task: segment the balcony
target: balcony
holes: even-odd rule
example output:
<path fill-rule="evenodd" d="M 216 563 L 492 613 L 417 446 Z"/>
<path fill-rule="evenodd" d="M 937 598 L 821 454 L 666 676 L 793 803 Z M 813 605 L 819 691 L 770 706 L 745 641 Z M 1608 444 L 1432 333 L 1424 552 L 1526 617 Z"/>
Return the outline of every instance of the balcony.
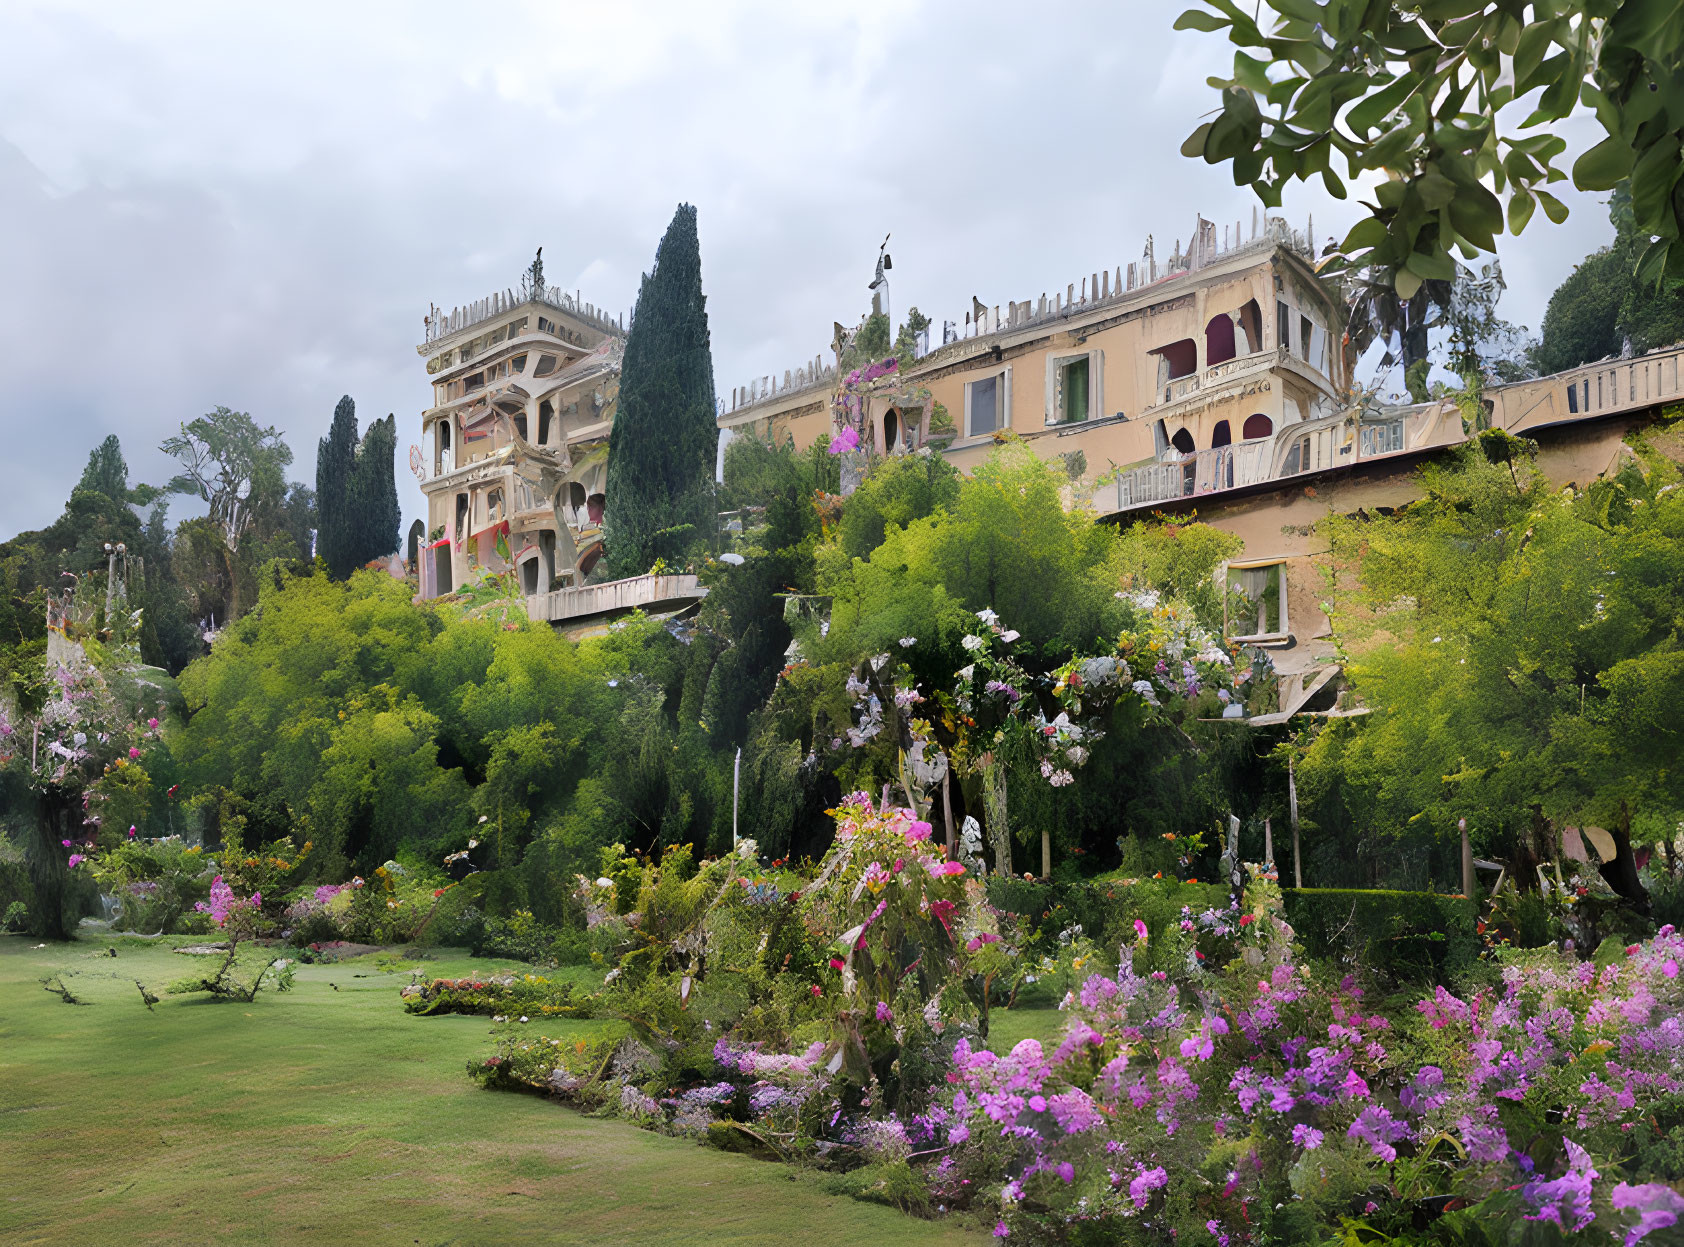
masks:
<path fill-rule="evenodd" d="M 528 618 L 547 621 L 559 627 L 574 628 L 624 615 L 636 609 L 657 616 L 671 616 L 695 604 L 708 595 L 696 576 L 687 574 L 648 575 L 561 589 L 526 597 Z"/>
<path fill-rule="evenodd" d="M 1117 480 L 1117 510 L 1128 510 L 1225 490 L 1240 488 L 1271 479 L 1276 439 L 1271 437 L 1198 451 L 1186 456 L 1172 450 L 1173 458 L 1140 466 L 1122 473 Z"/>
<path fill-rule="evenodd" d="M 1165 406 L 1170 406 L 1215 387 L 1275 368 L 1287 356 L 1276 348 L 1237 357 L 1207 367 L 1198 372 L 1166 382 L 1153 402 L 1145 410 L 1149 412 Z"/>

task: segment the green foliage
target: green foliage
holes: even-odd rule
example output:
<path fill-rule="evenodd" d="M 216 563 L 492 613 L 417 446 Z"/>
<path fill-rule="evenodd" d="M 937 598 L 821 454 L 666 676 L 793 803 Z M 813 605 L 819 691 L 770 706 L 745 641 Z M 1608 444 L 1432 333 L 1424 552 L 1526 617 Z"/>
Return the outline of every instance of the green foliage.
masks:
<path fill-rule="evenodd" d="M 1283 889 L 1286 917 L 1310 957 L 1331 959 L 1349 971 L 1377 975 L 1382 983 L 1434 983 L 1459 989 L 1479 959 L 1482 947 L 1476 928 L 1477 904 L 1463 898 L 1433 893 L 1373 890 Z"/>
<path fill-rule="evenodd" d="M 890 527 L 903 527 L 953 505 L 960 495 L 960 473 L 943 456 L 931 454 L 890 457 L 874 467 L 847 502 L 834 537 L 836 549 L 849 560 L 868 557 L 884 540 Z"/>
<path fill-rule="evenodd" d="M 621 576 L 645 573 L 658 560 L 681 561 L 691 547 L 712 537 L 715 506 L 713 479 L 717 434 L 711 346 L 702 284 L 696 208 L 681 203 L 658 248 L 654 270 L 644 276 L 627 342 L 611 439 L 604 523 L 607 574 Z"/>
<path fill-rule="evenodd" d="M 1389 518 L 1331 518 L 1326 525 L 1337 569 L 1331 613 L 1352 657 L 1346 671 L 1374 714 L 1329 725 L 1310 745 L 1298 773 L 1308 842 L 1324 839 L 1345 863 L 1431 847 L 1439 880 L 1458 879 L 1456 820 L 1467 817 L 1477 854 L 1508 858 L 1522 887 L 1555 855 L 1553 827 L 1584 822 L 1605 826 L 1628 845 L 1634 817 L 1684 808 L 1677 771 L 1663 760 L 1679 724 L 1675 691 L 1681 664 L 1675 625 L 1684 584 L 1684 510 L 1677 467 L 1640 441 L 1635 463 L 1585 489 L 1552 493 L 1520 441 L 1488 434 L 1447 464 L 1423 470 L 1423 498 Z M 1640 891 L 1628 850 L 1610 881 L 1625 896 Z"/>
<path fill-rule="evenodd" d="M 1684 113 L 1677 73 L 1684 56 L 1684 12 L 1668 4 L 1583 0 L 1523 12 L 1502 4 L 1375 5 L 1364 0 L 1272 0 L 1253 14 L 1226 0 L 1207 0 L 1179 17 L 1176 28 L 1224 32 L 1236 48 L 1232 78 L 1211 80 L 1221 93 L 1221 112 L 1187 138 L 1182 152 L 1214 164 L 1231 163 L 1235 185 L 1250 185 L 1269 206 L 1279 206 L 1285 184 L 1318 176 L 1331 194 L 1343 199 L 1349 180 L 1385 170 L 1369 212 L 1343 241 L 1342 251 L 1354 264 L 1386 271 L 1400 299 L 1410 300 L 1426 282 L 1454 277 L 1453 253 L 1494 252 L 1505 223 L 1518 236 L 1539 206 L 1557 224 L 1568 209 L 1545 188 L 1567 176 L 1555 163 L 1568 148 L 1555 129 L 1584 100 L 1605 136 L 1576 159 L 1571 174 L 1579 189 L 1605 190 L 1630 177 L 1637 229 L 1656 240 L 1643 255 L 1641 276 L 1684 275 L 1684 248 L 1675 248 L 1684 218 L 1673 191 L 1680 175 Z M 1498 121 L 1522 97 L 1532 97 L 1516 133 Z"/>
<path fill-rule="evenodd" d="M 1126 878 L 1112 875 L 1084 882 L 1049 882 L 1010 877 L 991 877 L 986 884 L 989 905 L 1020 920 L 1027 935 L 1026 952 L 1038 956 L 1056 952 L 1062 935 L 1078 925 L 1082 935 L 1114 960 L 1118 946 L 1135 940 L 1133 921 L 1143 920 L 1154 938 L 1165 933 L 1180 920 L 1184 906 L 1196 913 L 1226 906 L 1228 897 L 1226 885 L 1188 882 L 1173 878 Z"/>
<path fill-rule="evenodd" d="M 316 495 L 321 520 L 317 551 L 334 577 L 341 580 L 358 568 L 397 549 L 399 512 L 393 466 L 396 450 L 395 416 L 373 421 L 359 442 L 354 402 L 348 394 L 338 402 L 328 435 L 319 442 Z"/>
<path fill-rule="evenodd" d="M 1615 228 L 1614 242 L 1585 258 L 1551 296 L 1543 325 L 1543 337 L 1533 355 L 1542 372 L 1562 371 L 1603 358 L 1621 355 L 1628 341 L 1634 351 L 1643 352 L 1684 339 L 1684 283 L 1669 279 L 1658 283 L 1638 279 L 1634 271 L 1647 240 L 1636 232 L 1629 187 L 1623 184 L 1615 192 L 1610 205 L 1610 218 Z"/>

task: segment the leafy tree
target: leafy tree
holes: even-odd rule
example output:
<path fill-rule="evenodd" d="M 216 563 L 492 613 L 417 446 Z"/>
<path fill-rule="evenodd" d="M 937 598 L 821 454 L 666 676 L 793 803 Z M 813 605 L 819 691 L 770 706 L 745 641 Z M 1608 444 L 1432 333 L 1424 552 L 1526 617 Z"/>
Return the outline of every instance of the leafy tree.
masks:
<path fill-rule="evenodd" d="M 1436 843 L 1441 870 L 1452 878 L 1456 820 L 1467 816 L 1479 849 L 1509 856 L 1523 887 L 1555 852 L 1554 837 L 1562 824 L 1601 823 L 1614 835 L 1620 858 L 1604 868 L 1612 886 L 1629 897 L 1641 896 L 1631 851 L 1631 827 L 1644 815 L 1684 811 L 1684 787 L 1662 756 L 1678 738 L 1679 647 L 1676 626 L 1684 586 L 1684 513 L 1677 466 L 1640 442 L 1641 463 L 1584 490 L 1555 493 L 1531 462 L 1529 445 L 1492 430 L 1448 465 L 1423 470 L 1424 497 L 1391 517 L 1327 521 L 1336 565 L 1344 569 L 1332 611 L 1352 656 L 1349 674 L 1373 714 L 1328 729 L 1313 743 L 1300 773 L 1311 817 L 1349 853 L 1354 840 L 1373 858 L 1406 843 Z"/>
<path fill-rule="evenodd" d="M 1561 371 L 1631 350 L 1641 352 L 1684 340 L 1684 282 L 1663 279 L 1659 284 L 1637 279 L 1633 272 L 1646 242 L 1637 231 L 1629 187 L 1621 185 L 1610 199 L 1610 219 L 1615 228 L 1614 242 L 1587 257 L 1551 296 L 1544 322 L 1543 339 L 1534 352 L 1534 361 L 1545 372 Z"/>
<path fill-rule="evenodd" d="M 181 426 L 180 433 L 165 439 L 160 448 L 180 462 L 183 470 L 166 485 L 167 491 L 195 496 L 208 505 L 211 529 L 220 539 L 221 551 L 214 551 L 201 541 L 206 557 L 221 561 L 221 583 L 226 586 L 226 614 L 230 617 L 240 614 L 242 581 L 238 565 L 242 542 L 254 527 L 264 504 L 285 495 L 285 471 L 293 456 L 275 427 L 260 428 L 249 415 L 219 405 L 213 412 Z"/>
<path fill-rule="evenodd" d="M 715 505 L 713 475 L 718 434 L 709 329 L 702 287 L 696 209 L 681 203 L 658 248 L 654 269 L 644 276 L 624 356 L 618 402 L 611 437 L 604 523 L 607 572 L 620 576 L 644 573 L 659 559 L 678 560 L 693 545 L 712 534 Z"/>
<path fill-rule="evenodd" d="M 838 525 L 835 544 L 840 553 L 850 559 L 866 557 L 883 542 L 888 530 L 934 514 L 939 509 L 952 505 L 958 499 L 960 474 L 942 455 L 933 454 L 892 457 L 870 473 L 849 498 Z"/>
<path fill-rule="evenodd" d="M 1684 200 L 1673 194 L 1684 166 L 1684 100 L 1678 72 L 1684 61 L 1684 10 L 1663 0 L 1576 0 L 1533 6 L 1444 0 L 1409 5 L 1385 0 L 1269 0 L 1252 12 L 1231 0 L 1207 0 L 1180 16 L 1175 27 L 1224 32 L 1236 48 L 1232 78 L 1211 80 L 1221 93 L 1221 113 L 1191 134 L 1182 151 L 1213 164 L 1231 163 L 1236 185 L 1250 185 L 1269 206 L 1278 206 L 1285 184 L 1318 176 L 1334 197 L 1346 196 L 1345 178 L 1381 173 L 1372 205 L 1340 247 L 1349 263 L 1389 273 L 1399 298 L 1410 301 L 1424 282 L 1454 278 L 1453 253 L 1493 252 L 1505 222 L 1518 235 L 1539 206 L 1557 224 L 1568 210 L 1546 187 L 1568 176 L 1554 164 L 1568 146 L 1555 129 L 1584 100 L 1604 133 L 1573 165 L 1573 182 L 1583 190 L 1608 190 L 1629 176 L 1639 231 L 1655 240 L 1640 261 L 1643 279 L 1684 275 Z M 1523 100 L 1518 131 L 1509 130 L 1505 110 Z"/>

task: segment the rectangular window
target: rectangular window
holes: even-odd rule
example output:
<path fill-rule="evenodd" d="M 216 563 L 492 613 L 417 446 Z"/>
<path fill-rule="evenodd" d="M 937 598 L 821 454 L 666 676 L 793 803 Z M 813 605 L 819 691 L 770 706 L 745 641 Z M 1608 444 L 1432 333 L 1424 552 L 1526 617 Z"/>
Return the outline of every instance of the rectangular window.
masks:
<path fill-rule="evenodd" d="M 1291 349 L 1291 338 L 1290 327 L 1291 323 L 1289 306 L 1283 301 L 1277 301 L 1276 347 L 1290 353 Z"/>
<path fill-rule="evenodd" d="M 975 436 L 994 432 L 999 426 L 999 389 L 997 377 L 989 377 L 969 384 L 967 388 L 969 420 L 968 435 Z"/>
<path fill-rule="evenodd" d="M 964 389 L 964 435 L 968 437 L 991 434 L 1011 426 L 1011 368 L 1008 366 L 993 374 L 966 383 Z"/>
<path fill-rule="evenodd" d="M 1230 640 L 1251 641 L 1277 638 L 1288 636 L 1286 565 L 1284 561 L 1229 564 L 1226 573 L 1225 619 Z"/>
<path fill-rule="evenodd" d="M 1308 317 L 1300 316 L 1299 321 L 1300 334 L 1299 345 L 1299 351 L 1303 359 L 1307 362 L 1311 360 L 1311 350 L 1313 335 L 1313 324 Z"/>
<path fill-rule="evenodd" d="M 1056 402 L 1057 418 L 1060 423 L 1084 422 L 1090 415 L 1090 361 L 1086 355 L 1059 361 L 1056 367 Z"/>

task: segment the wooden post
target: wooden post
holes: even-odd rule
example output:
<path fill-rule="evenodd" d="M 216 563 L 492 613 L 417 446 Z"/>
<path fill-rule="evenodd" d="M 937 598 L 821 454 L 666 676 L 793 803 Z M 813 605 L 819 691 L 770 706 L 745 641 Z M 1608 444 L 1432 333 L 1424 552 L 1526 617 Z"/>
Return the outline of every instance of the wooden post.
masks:
<path fill-rule="evenodd" d="M 1042 861 L 1042 877 L 1050 879 L 1052 868 L 1052 864 L 1050 840 L 1050 830 L 1044 826 L 1041 835 Z"/>
<path fill-rule="evenodd" d="M 1473 857 L 1466 818 L 1461 818 L 1458 822 L 1460 838 L 1462 886 L 1463 895 L 1471 900 L 1475 898 L 1475 887 Z"/>
<path fill-rule="evenodd" d="M 1274 863 L 1271 820 L 1265 817 L 1265 866 L 1270 872 L 1274 872 Z"/>
<path fill-rule="evenodd" d="M 1298 804 L 1295 780 L 1294 761 L 1289 753 L 1289 811 L 1292 839 L 1294 886 L 1301 889 L 1303 885 L 1301 869 Z"/>

